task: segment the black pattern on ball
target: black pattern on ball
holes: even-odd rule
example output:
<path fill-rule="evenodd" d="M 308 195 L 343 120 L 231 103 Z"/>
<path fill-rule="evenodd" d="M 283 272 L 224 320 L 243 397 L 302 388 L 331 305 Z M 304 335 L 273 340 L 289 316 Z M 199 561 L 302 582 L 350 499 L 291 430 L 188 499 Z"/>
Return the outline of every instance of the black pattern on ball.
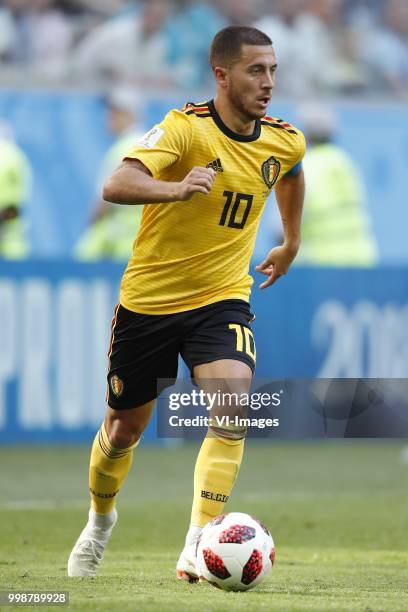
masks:
<path fill-rule="evenodd" d="M 203 550 L 203 554 L 204 560 L 208 570 L 216 577 L 223 580 L 229 578 L 231 575 L 223 563 L 222 559 L 216 554 L 208 548 Z"/>
<path fill-rule="evenodd" d="M 261 572 L 263 567 L 262 554 L 259 550 L 254 549 L 249 559 L 245 565 L 243 569 L 242 576 L 241 580 L 243 584 L 248 585 L 252 583 L 259 575 Z"/>
<path fill-rule="evenodd" d="M 255 538 L 256 532 L 255 528 L 245 525 L 233 525 L 222 531 L 219 537 L 219 543 L 234 543 L 241 544 Z"/>

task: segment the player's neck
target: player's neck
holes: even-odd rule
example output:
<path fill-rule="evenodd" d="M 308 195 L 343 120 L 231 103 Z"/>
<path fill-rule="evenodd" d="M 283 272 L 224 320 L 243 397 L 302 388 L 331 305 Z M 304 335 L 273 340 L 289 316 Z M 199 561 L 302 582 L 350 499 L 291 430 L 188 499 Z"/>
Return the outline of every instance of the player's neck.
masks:
<path fill-rule="evenodd" d="M 214 99 L 214 105 L 216 110 L 222 121 L 229 129 L 237 134 L 244 136 L 248 136 L 253 134 L 255 129 L 255 120 L 251 120 L 241 116 L 234 107 L 229 104 L 228 100 L 222 99 L 217 95 Z"/>

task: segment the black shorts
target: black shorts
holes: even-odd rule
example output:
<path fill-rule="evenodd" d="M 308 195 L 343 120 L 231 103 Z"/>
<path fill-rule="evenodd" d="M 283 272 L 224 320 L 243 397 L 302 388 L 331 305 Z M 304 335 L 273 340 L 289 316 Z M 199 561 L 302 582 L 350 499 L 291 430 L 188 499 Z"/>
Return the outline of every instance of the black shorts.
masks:
<path fill-rule="evenodd" d="M 254 372 L 255 364 L 255 343 L 250 326 L 253 316 L 248 303 L 242 300 L 232 299 L 222 301 L 192 310 L 179 313 L 163 315 L 149 315 L 136 313 L 128 310 L 121 305 L 116 307 L 109 350 L 109 361 L 107 401 L 109 406 L 115 409 L 127 409 L 139 406 L 156 398 L 161 390 L 170 384 L 164 384 L 158 390 L 158 379 L 176 379 L 177 375 L 179 354 L 180 354 L 190 370 L 192 378 L 194 366 L 222 359 L 234 359 L 246 363 Z"/>

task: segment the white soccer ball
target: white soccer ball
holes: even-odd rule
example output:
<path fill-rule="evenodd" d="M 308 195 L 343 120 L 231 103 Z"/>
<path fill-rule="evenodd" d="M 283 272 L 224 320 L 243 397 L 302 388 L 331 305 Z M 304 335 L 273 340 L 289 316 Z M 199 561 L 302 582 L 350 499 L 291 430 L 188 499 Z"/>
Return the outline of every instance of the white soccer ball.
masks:
<path fill-rule="evenodd" d="M 261 582 L 271 570 L 275 557 L 275 548 L 271 533 L 258 519 L 247 514 L 238 512 L 231 512 L 216 517 L 204 527 L 197 545 L 196 568 L 198 575 L 214 585 L 228 591 L 241 591 L 251 589 Z"/>

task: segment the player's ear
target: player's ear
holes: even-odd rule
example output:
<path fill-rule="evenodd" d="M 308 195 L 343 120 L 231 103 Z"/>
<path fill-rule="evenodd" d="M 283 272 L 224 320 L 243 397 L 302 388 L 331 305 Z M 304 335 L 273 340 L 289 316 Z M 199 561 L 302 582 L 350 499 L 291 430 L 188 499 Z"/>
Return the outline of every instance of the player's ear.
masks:
<path fill-rule="evenodd" d="M 227 69 L 225 68 L 219 67 L 215 67 L 214 69 L 214 73 L 217 84 L 221 86 L 221 87 L 225 87 L 227 83 Z"/>

